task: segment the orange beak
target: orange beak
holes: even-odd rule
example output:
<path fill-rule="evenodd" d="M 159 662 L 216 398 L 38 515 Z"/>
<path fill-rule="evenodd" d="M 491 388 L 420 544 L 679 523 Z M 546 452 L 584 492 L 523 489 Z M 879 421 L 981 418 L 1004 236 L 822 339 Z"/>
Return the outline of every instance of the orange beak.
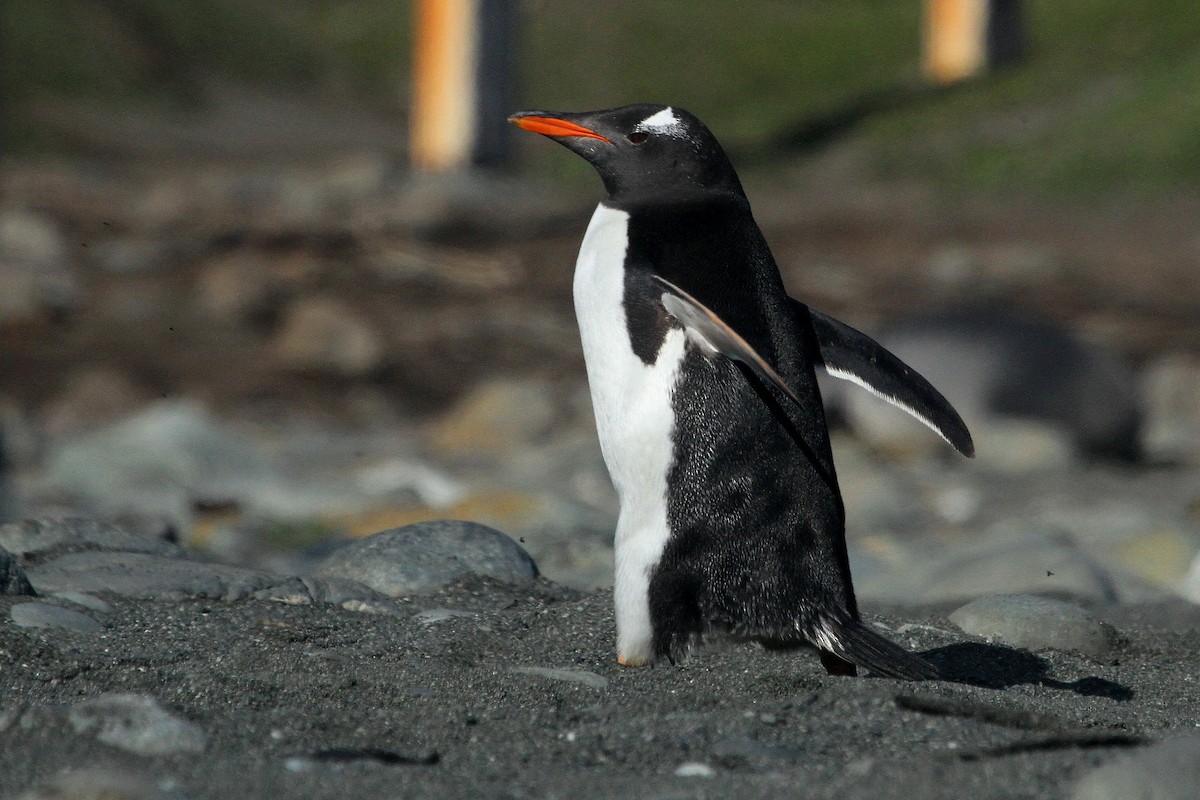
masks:
<path fill-rule="evenodd" d="M 552 137 L 573 137 L 594 138 L 606 142 L 611 142 L 607 138 L 587 128 L 568 121 L 551 117 L 513 115 L 508 118 L 509 122 L 524 130 Z"/>

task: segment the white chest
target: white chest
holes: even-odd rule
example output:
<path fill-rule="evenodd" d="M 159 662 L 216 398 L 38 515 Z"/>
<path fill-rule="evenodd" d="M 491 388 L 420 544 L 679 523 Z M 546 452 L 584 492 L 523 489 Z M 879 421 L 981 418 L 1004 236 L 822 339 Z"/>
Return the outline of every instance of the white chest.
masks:
<path fill-rule="evenodd" d="M 671 436 L 674 426 L 671 397 L 686 342 L 682 331 L 670 330 L 654 364 L 647 365 L 631 350 L 625 306 L 625 264 L 628 214 L 600 205 L 594 213 L 581 247 L 574 278 L 574 299 L 600 441 L 612 479 L 622 498 L 623 513 L 632 487 L 664 477 L 671 460 Z"/>

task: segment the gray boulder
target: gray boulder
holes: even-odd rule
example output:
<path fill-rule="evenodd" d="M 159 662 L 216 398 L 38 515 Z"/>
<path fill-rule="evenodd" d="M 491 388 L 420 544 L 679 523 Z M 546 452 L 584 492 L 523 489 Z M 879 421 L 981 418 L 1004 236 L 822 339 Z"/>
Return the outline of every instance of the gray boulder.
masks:
<path fill-rule="evenodd" d="M 533 560 L 523 548 L 507 535 L 479 523 L 451 520 L 436 520 L 384 531 L 346 545 L 331 553 L 313 572 L 320 577 L 357 580 L 385 595 L 393 597 L 432 591 L 466 574 L 480 574 L 511 582 L 531 581 L 538 576 L 538 570 Z"/>
<path fill-rule="evenodd" d="M 1191 800 L 1196 797 L 1200 781 L 1200 736 L 1193 735 L 1170 739 L 1126 757 L 1116 759 L 1090 772 L 1077 782 L 1070 796 L 1071 800 Z"/>
<path fill-rule="evenodd" d="M 1077 651 L 1096 658 L 1106 657 L 1112 650 L 1117 640 L 1116 630 L 1100 621 L 1079 606 L 1047 598 L 1027 595 L 1003 595 L 980 598 L 961 607 L 949 615 L 949 620 L 967 633 L 991 640 L 998 640 L 1014 646 L 1034 650 L 1049 648 Z"/>

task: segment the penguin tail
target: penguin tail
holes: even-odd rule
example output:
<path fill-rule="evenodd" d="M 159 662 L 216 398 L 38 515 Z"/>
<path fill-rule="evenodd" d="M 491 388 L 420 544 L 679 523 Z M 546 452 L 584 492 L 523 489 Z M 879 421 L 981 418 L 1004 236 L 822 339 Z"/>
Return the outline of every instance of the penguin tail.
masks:
<path fill-rule="evenodd" d="M 883 677 L 915 681 L 938 679 L 938 671 L 931 663 L 885 638 L 857 620 L 826 620 L 820 622 L 812 640 L 820 649 L 845 662 L 856 665 Z"/>

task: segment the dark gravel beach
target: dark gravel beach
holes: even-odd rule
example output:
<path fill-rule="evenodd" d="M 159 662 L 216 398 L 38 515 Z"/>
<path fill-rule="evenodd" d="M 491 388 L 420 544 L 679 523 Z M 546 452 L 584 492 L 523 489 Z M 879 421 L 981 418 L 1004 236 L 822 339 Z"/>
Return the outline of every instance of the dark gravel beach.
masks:
<path fill-rule="evenodd" d="M 929 684 L 826 676 L 812 653 L 776 655 L 747 644 L 713 642 L 682 666 L 629 670 L 614 664 L 611 601 L 605 592 L 581 594 L 542 580 L 521 586 L 469 576 L 434 594 L 396 601 L 412 615 L 362 613 L 327 605 L 292 605 L 262 600 L 114 600 L 99 632 L 4 627 L 0 634 L 0 664 L 5 686 L 0 738 L 5 755 L 0 794 L 14 797 L 32 785 L 47 787 L 29 797 L 339 798 L 412 797 L 791 797 L 1052 798 L 1070 796 L 1070 786 L 1092 768 L 1162 739 L 1196 731 L 1200 703 L 1194 684 L 1200 650 L 1200 609 L 1185 602 L 1092 609 L 1119 630 L 1118 646 L 1103 663 L 1067 650 L 1024 651 L 966 636 L 946 619 L 947 608 L 869 609 L 869 618 L 937 665 L 945 678 Z M 112 709 L 81 716 L 80 704 L 105 692 L 151 696 L 171 718 L 193 722 L 176 752 L 142 755 L 102 742 L 106 731 L 140 724 Z M 83 770 L 95 793 L 55 794 L 63 769 Z M 3 612 L 27 600 L 3 597 Z"/>

